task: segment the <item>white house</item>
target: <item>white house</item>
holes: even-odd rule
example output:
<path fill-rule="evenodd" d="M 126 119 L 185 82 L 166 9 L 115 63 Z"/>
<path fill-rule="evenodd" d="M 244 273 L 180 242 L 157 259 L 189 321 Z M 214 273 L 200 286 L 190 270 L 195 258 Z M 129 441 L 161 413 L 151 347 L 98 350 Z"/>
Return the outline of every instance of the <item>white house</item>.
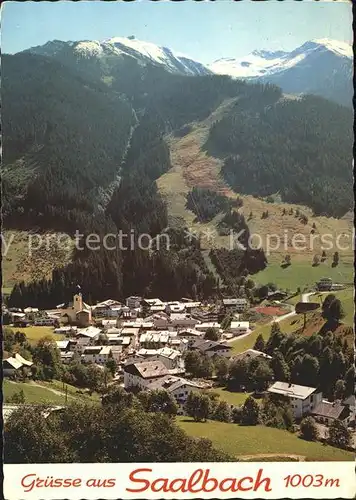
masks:
<path fill-rule="evenodd" d="M 312 412 L 317 405 L 322 401 L 322 392 L 317 392 L 317 388 L 292 384 L 286 382 L 276 381 L 267 391 L 269 394 L 278 395 L 288 400 L 291 406 L 295 418 L 300 418 Z"/>
<path fill-rule="evenodd" d="M 25 367 L 30 367 L 34 364 L 32 362 L 25 359 L 17 353 L 13 356 L 3 360 L 2 364 L 3 370 L 3 375 L 4 377 L 13 375 L 20 372 Z"/>
<path fill-rule="evenodd" d="M 74 334 L 77 332 L 77 326 L 63 326 L 54 329 L 54 333 L 59 334 L 63 334 L 67 335 Z"/>
<path fill-rule="evenodd" d="M 171 324 L 173 328 L 195 328 L 199 321 L 191 316 L 190 314 L 172 312 L 170 315 Z"/>
<path fill-rule="evenodd" d="M 53 326 L 58 323 L 58 319 L 53 317 L 44 316 L 42 317 L 36 317 L 36 319 L 34 321 L 34 325 L 37 326 Z"/>
<path fill-rule="evenodd" d="M 109 359 L 111 355 L 111 346 L 89 346 L 84 348 L 81 357 L 82 361 L 86 363 L 91 362 L 101 365 L 104 365 Z"/>
<path fill-rule="evenodd" d="M 138 296 L 131 296 L 126 299 L 126 306 L 131 309 L 135 309 L 140 308 L 142 300 L 142 298 Z"/>
<path fill-rule="evenodd" d="M 148 331 L 148 332 L 141 334 L 139 339 L 140 347 L 151 349 L 157 349 L 166 346 L 168 342 L 169 338 L 169 332 L 153 331 Z"/>
<path fill-rule="evenodd" d="M 169 347 L 172 347 L 170 348 L 175 349 L 183 353 L 186 351 L 189 345 L 189 340 L 185 338 L 174 337 L 170 337 L 169 340 Z"/>
<path fill-rule="evenodd" d="M 317 404 L 311 412 L 312 415 L 316 421 L 322 424 L 329 425 L 336 420 L 342 420 L 347 426 L 352 417 L 352 413 L 348 407 L 338 402 L 331 402 L 323 400 Z"/>
<path fill-rule="evenodd" d="M 195 329 L 202 332 L 206 332 L 207 330 L 211 328 L 214 329 L 219 330 L 221 327 L 220 323 L 213 321 L 209 322 L 204 322 L 200 324 L 196 324 Z"/>
<path fill-rule="evenodd" d="M 247 299 L 243 298 L 229 298 L 227 299 L 223 299 L 223 305 L 226 311 L 228 310 L 232 310 L 236 311 L 240 313 L 246 311 L 248 307 L 249 304 Z"/>
<path fill-rule="evenodd" d="M 205 340 L 196 340 L 191 346 L 191 350 L 197 350 L 206 355 L 212 358 L 216 356 L 221 356 L 229 358 L 231 354 L 232 347 L 230 345 L 220 342 Z"/>
<path fill-rule="evenodd" d="M 250 331 L 250 325 L 248 321 L 243 322 L 239 321 L 231 321 L 230 327 L 229 330 L 234 336 L 237 336 L 249 333 Z"/>
<path fill-rule="evenodd" d="M 183 373 L 185 369 L 183 357 L 181 352 L 169 347 L 165 347 L 157 350 L 157 359 L 161 361 L 167 368 L 171 370 L 176 369 L 181 370 Z"/>
<path fill-rule="evenodd" d="M 112 299 L 108 299 L 106 300 L 101 302 L 93 306 L 92 305 L 92 309 L 93 315 L 97 316 L 108 317 L 113 316 L 111 317 L 116 317 L 120 315 L 122 308 L 122 304 L 118 301 Z"/>
<path fill-rule="evenodd" d="M 205 389 L 206 387 L 193 381 L 187 380 L 181 377 L 173 376 L 169 375 L 169 376 L 159 379 L 151 383 L 150 390 L 163 389 L 170 393 L 175 399 L 178 405 L 178 415 L 186 415 L 185 407 L 189 394 L 192 392 L 200 391 Z"/>
<path fill-rule="evenodd" d="M 169 375 L 169 372 L 166 366 L 160 361 L 144 361 L 136 363 L 126 364 L 124 368 L 124 386 L 126 390 L 132 387 L 137 387 L 142 390 L 149 389 L 151 384 L 156 380 L 162 377 Z"/>
<path fill-rule="evenodd" d="M 90 326 L 82 329 L 78 329 L 75 339 L 77 340 L 77 350 L 82 350 L 83 347 L 89 346 L 94 344 L 99 338 L 101 331 L 100 329 L 95 327 Z"/>
<path fill-rule="evenodd" d="M 177 301 L 173 301 L 175 302 L 168 302 L 166 305 L 166 312 L 170 314 L 173 313 L 184 313 L 185 311 L 185 304 Z"/>

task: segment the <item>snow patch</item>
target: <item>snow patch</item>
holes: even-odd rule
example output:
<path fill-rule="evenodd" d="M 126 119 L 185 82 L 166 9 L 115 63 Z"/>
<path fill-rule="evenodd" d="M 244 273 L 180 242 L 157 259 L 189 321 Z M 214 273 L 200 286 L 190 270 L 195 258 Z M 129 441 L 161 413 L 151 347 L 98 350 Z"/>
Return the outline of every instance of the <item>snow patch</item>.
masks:
<path fill-rule="evenodd" d="M 74 50 L 74 52 L 81 56 L 86 57 L 101 56 L 103 52 L 103 49 L 100 43 L 96 41 L 82 41 L 77 44 Z"/>
<path fill-rule="evenodd" d="M 326 50 L 343 57 L 352 57 L 352 47 L 344 42 L 326 39 L 320 39 L 307 42 L 289 53 L 281 51 L 271 52 L 264 50 L 256 50 L 242 58 L 226 58 L 220 59 L 207 66 L 213 73 L 228 75 L 237 78 L 249 78 L 270 75 L 289 69 L 298 64 L 305 59 L 311 54 L 320 51 Z"/>

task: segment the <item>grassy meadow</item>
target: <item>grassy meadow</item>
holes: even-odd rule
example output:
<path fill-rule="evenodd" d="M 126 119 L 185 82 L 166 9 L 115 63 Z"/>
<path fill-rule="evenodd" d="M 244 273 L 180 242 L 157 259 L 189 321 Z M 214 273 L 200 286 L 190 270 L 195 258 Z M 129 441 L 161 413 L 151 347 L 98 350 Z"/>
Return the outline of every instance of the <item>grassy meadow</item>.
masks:
<path fill-rule="evenodd" d="M 201 423 L 196 423 L 188 417 L 177 417 L 177 421 L 181 428 L 194 437 L 200 437 L 210 439 L 216 447 L 221 449 L 238 459 L 251 458 L 255 455 L 257 460 L 259 460 L 258 455 L 288 455 L 292 457 L 298 456 L 301 460 L 316 461 L 354 461 L 354 454 L 349 452 L 321 444 L 317 442 L 308 442 L 285 430 L 261 426 L 242 426 L 235 424 L 212 421 Z"/>

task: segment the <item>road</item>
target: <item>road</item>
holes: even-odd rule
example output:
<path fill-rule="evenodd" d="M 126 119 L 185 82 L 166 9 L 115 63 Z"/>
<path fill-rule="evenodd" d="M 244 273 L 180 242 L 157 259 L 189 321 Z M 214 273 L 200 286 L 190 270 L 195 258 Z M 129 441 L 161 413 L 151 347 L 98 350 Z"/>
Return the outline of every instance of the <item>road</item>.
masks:
<path fill-rule="evenodd" d="M 292 311 L 283 315 L 279 316 L 274 316 L 267 325 L 269 324 L 271 325 L 274 323 L 278 323 L 288 318 L 292 317 L 296 315 L 295 308 L 294 306 L 290 306 L 292 307 Z M 226 341 L 226 343 L 234 342 L 234 341 L 242 339 L 248 336 L 253 332 L 251 331 L 247 333 L 233 338 Z M 301 302 L 309 302 L 309 297 L 315 293 L 316 292 L 310 292 L 306 293 L 303 293 L 301 298 Z"/>

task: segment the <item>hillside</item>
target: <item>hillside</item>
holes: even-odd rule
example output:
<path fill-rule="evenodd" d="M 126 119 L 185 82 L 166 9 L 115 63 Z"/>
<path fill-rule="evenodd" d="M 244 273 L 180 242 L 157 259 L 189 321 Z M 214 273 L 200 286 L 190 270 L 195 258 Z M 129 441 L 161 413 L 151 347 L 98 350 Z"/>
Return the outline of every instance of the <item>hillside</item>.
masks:
<path fill-rule="evenodd" d="M 3 69 L 2 90 L 3 104 L 2 117 L 4 149 L 2 177 L 4 198 L 3 203 L 3 215 L 5 225 L 27 228 L 32 225 L 61 230 L 75 229 L 86 224 L 101 203 L 99 188 L 108 189 L 117 179 L 120 163 L 125 153 L 135 119 L 132 108 L 118 94 L 107 91 L 106 86 L 89 83 L 63 65 L 53 60 L 31 54 L 17 54 L 13 56 L 4 56 L 2 62 Z"/>
<path fill-rule="evenodd" d="M 271 238 L 270 244 L 272 249 L 271 254 L 267 255 L 268 267 L 253 277 L 259 283 L 275 282 L 279 286 L 293 290 L 300 286 L 313 285 L 316 280 L 324 276 L 332 276 L 336 281 L 351 282 L 353 278 L 353 254 L 352 249 L 341 251 L 339 267 L 331 268 L 332 250 L 327 251 L 328 258 L 317 267 L 312 267 L 314 254 L 321 255 L 322 236 L 328 234 L 335 238 L 340 233 L 345 235 L 340 240 L 344 246 L 352 240 L 352 221 L 348 216 L 340 219 L 323 216 L 315 216 L 312 210 L 306 206 L 276 201 L 270 201 L 237 192 L 243 204 L 238 210 L 244 216 L 249 228 L 250 232 L 261 236 L 263 247 L 267 250 L 267 235 L 277 235 L 282 243 L 276 248 L 276 238 Z M 157 180 L 158 187 L 167 202 L 170 224 L 179 224 L 179 221 L 185 220 L 192 233 L 201 233 L 201 247 L 206 250 L 223 247 L 230 248 L 230 237 L 219 234 L 218 226 L 223 216 L 222 211 L 207 222 L 199 222 L 194 212 L 188 209 L 186 200 L 193 188 L 209 189 L 234 200 L 237 195 L 226 183 L 221 173 L 223 166 L 222 160 L 207 153 L 204 149 L 212 123 L 216 123 L 228 116 L 235 100 L 226 100 L 205 120 L 193 123 L 184 137 L 169 136 L 166 141 L 169 145 L 172 168 Z M 320 236 L 305 250 L 298 252 L 291 244 L 291 237 L 298 232 L 309 241 L 313 231 Z M 288 252 L 292 257 L 292 265 L 288 268 L 281 267 L 282 260 Z M 305 225 L 297 214 L 304 215 L 309 219 Z M 268 220 L 261 217 L 268 210 Z"/>
<path fill-rule="evenodd" d="M 76 282 L 80 282 L 88 299 L 95 301 L 110 295 L 118 298 L 133 294 L 164 294 L 173 299 L 182 296 L 211 296 L 217 291 L 219 270 L 212 264 L 211 248 L 229 247 L 229 229 L 245 228 L 245 238 L 258 230 L 263 238 L 273 229 L 280 235 L 287 229 L 305 234 L 350 231 L 350 221 L 317 216 L 300 204 L 308 204 L 319 214 L 340 216 L 351 207 L 351 170 L 348 163 L 351 138 L 348 130 L 351 115 L 347 109 L 313 97 L 297 100 L 283 97 L 280 89 L 274 85 L 248 84 L 225 76 L 207 75 L 190 76 L 167 70 L 163 64 L 146 60 L 143 66 L 136 57 L 124 55 L 125 72 L 115 53 L 100 59 L 89 51 L 77 58 L 73 44 L 55 42 L 46 47 L 3 58 L 3 98 L 4 160 L 3 164 L 4 222 L 6 228 L 61 231 L 72 235 L 77 228 L 85 233 L 143 232 L 155 236 L 170 226 L 173 240 L 172 249 L 164 251 L 121 250 L 74 251 L 69 262 L 55 262 L 53 275 L 49 280 L 50 265 L 42 275 L 36 272 L 34 288 L 21 285 L 21 300 L 50 307 L 65 300 Z M 231 281 L 232 290 L 248 273 L 267 272 L 264 254 L 253 250 L 214 256 L 235 268 Z M 303 253 L 304 264 L 309 266 L 318 248 Z M 200 240 L 193 243 L 186 240 L 187 231 L 201 233 Z M 292 251 L 288 241 L 270 260 Z M 201 189 L 197 206 L 193 189 Z M 351 253 L 340 256 L 341 266 Z M 298 190 L 292 190 L 297 175 Z M 21 277 L 25 282 L 30 272 Z"/>
<path fill-rule="evenodd" d="M 222 172 L 224 179 L 234 190 L 247 194 L 266 197 L 278 193 L 283 201 L 308 205 L 312 208 L 315 214 L 340 217 L 350 210 L 353 204 L 352 183 L 352 127 L 353 119 L 351 110 L 316 97 L 308 96 L 297 100 L 281 99 L 267 107 L 264 99 L 259 100 L 248 98 L 236 101 L 229 114 L 211 127 L 206 145 L 207 152 L 225 160 Z"/>
<path fill-rule="evenodd" d="M 31 252 L 29 248 L 30 232 L 26 231 L 10 230 L 5 230 L 2 235 L 5 241 L 10 246 L 5 256 L 5 246 L 2 250 L 2 286 L 3 293 L 9 294 L 13 286 L 18 282 L 22 280 L 27 282 L 51 278 L 53 269 L 67 265 L 72 260 L 72 240 L 63 233 L 45 233 L 41 234 L 43 244 L 37 248 L 38 238 L 33 238 L 33 244 Z M 68 247 L 56 245 L 57 238 L 68 242 Z"/>

